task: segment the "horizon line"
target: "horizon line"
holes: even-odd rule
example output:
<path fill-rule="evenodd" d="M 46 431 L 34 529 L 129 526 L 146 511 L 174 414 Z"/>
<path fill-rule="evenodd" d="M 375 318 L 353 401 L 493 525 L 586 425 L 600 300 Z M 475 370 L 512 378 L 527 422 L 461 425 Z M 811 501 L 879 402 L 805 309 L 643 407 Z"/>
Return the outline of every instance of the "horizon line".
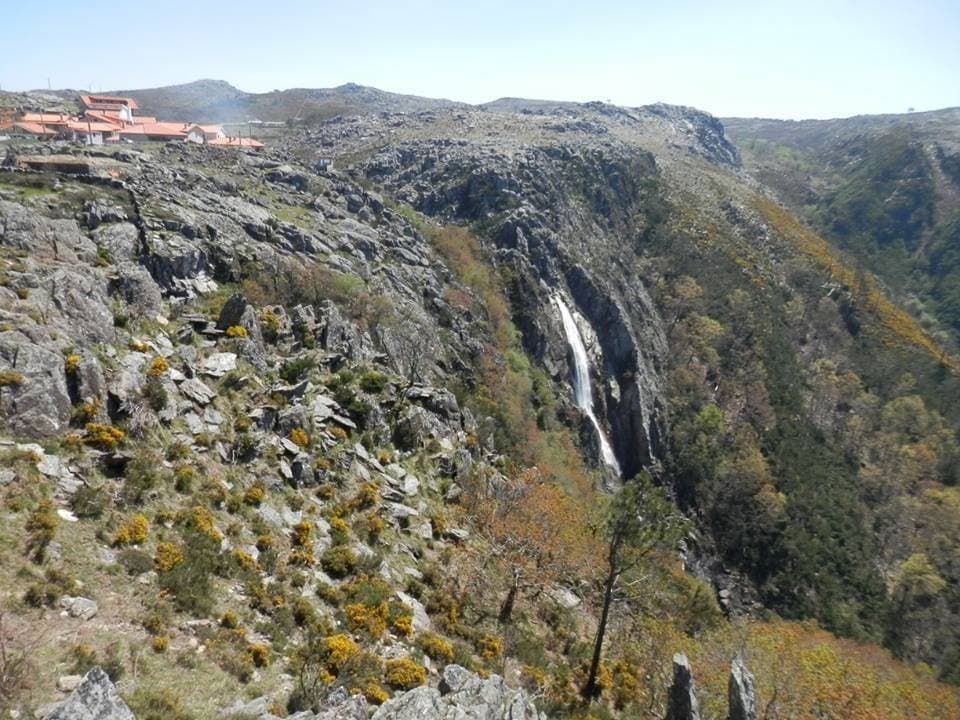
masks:
<path fill-rule="evenodd" d="M 515 100 L 536 103 L 580 106 L 594 104 L 599 104 L 630 109 L 659 105 L 678 107 L 690 107 L 722 120 L 753 120 L 787 122 L 825 122 L 870 117 L 903 116 L 914 116 L 960 109 L 960 104 L 922 110 L 907 109 L 899 112 L 856 113 L 851 115 L 824 117 L 781 117 L 757 115 L 735 115 L 717 114 L 694 105 L 658 101 L 636 105 L 621 104 L 606 100 L 573 100 L 551 99 L 506 95 L 478 103 L 406 92 L 399 92 L 350 81 L 328 87 L 290 87 L 260 92 L 243 90 L 229 81 L 215 78 L 200 78 L 186 82 L 140 88 L 130 88 L 123 90 L 100 90 L 69 88 L 2 89 L 0 85 L 0 92 L 12 94 L 49 93 L 86 93 L 105 94 L 121 92 L 134 93 L 178 88 L 205 82 L 222 83 L 245 95 L 260 96 L 293 91 L 339 90 L 351 86 L 396 95 L 440 102 L 448 102 L 482 110 L 488 105 L 505 100 Z"/>

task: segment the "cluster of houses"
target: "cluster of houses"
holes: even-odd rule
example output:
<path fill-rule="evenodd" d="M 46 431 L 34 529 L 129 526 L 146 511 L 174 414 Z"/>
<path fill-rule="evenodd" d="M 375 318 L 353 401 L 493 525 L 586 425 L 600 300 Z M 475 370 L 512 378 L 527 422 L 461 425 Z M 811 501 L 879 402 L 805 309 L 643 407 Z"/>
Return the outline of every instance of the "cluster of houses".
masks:
<path fill-rule="evenodd" d="M 262 148 L 262 143 L 250 137 L 228 137 L 220 125 L 204 125 L 182 122 L 158 122 L 155 117 L 137 115 L 137 102 L 131 98 L 96 95 L 79 95 L 82 114 L 75 117 L 64 113 L 25 112 L 18 118 L 0 123 L 0 136 L 27 137 L 38 139 L 61 139 L 91 145 L 122 143 L 182 141 L 215 146 Z"/>

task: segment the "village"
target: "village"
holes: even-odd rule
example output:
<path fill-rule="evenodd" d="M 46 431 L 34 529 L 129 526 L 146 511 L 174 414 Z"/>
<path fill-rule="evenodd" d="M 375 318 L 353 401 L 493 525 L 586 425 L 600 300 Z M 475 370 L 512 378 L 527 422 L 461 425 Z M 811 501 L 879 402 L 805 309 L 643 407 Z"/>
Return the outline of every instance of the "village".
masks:
<path fill-rule="evenodd" d="M 0 139 L 25 138 L 40 140 L 59 140 L 89 145 L 154 142 L 185 142 L 223 147 L 262 149 L 263 143 L 251 137 L 228 136 L 221 125 L 211 125 L 180 121 L 158 121 L 156 117 L 137 115 L 138 105 L 133 98 L 83 94 L 78 97 L 82 112 L 76 116 L 60 112 L 24 112 L 14 119 L 0 122 Z"/>

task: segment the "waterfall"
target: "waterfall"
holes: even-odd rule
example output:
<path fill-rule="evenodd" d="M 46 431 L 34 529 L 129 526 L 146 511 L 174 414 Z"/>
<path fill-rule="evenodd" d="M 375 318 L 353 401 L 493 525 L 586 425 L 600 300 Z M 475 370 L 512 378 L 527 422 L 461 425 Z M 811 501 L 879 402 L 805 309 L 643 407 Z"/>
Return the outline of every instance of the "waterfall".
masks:
<path fill-rule="evenodd" d="M 594 412 L 588 359 L 585 345 L 575 321 L 571 312 L 561 296 L 557 295 L 556 300 L 560 313 L 567 340 L 573 355 L 573 375 L 572 380 L 576 404 L 588 417 L 596 430 L 600 443 L 601 458 L 605 464 L 620 476 L 620 467 L 612 448 Z"/>

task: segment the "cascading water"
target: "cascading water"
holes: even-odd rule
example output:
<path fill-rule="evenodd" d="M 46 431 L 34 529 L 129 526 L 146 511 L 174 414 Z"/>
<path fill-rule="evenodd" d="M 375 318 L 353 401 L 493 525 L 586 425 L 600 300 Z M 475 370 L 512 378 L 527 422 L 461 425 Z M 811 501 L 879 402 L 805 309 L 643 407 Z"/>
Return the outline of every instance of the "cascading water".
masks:
<path fill-rule="evenodd" d="M 562 298 L 558 294 L 556 298 L 567 340 L 572 352 L 574 361 L 572 382 L 577 406 L 585 413 L 592 423 L 599 437 L 602 461 L 619 476 L 621 472 L 618 461 L 608 440 L 594 412 L 592 392 L 586 348 L 575 321 L 570 310 Z"/>

